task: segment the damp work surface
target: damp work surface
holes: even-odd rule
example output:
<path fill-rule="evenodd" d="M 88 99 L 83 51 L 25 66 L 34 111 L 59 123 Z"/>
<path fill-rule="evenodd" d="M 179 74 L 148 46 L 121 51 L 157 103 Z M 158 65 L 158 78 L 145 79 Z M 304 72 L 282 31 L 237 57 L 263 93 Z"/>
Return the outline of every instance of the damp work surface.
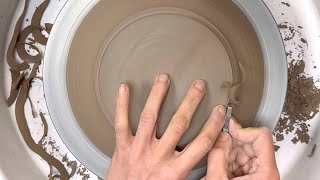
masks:
<path fill-rule="evenodd" d="M 318 60 L 320 57 L 315 53 L 315 47 L 319 47 L 319 44 L 315 43 L 311 40 L 317 38 L 320 34 L 301 19 L 297 18 L 297 14 L 308 11 L 302 7 L 307 6 L 292 1 L 284 2 L 265 0 L 268 6 L 274 14 L 284 39 L 288 56 L 288 62 L 294 61 L 290 66 L 291 78 L 292 82 L 288 85 L 293 91 L 294 95 L 297 95 L 294 86 L 305 84 L 307 89 L 298 90 L 302 97 L 307 95 L 312 97 L 308 99 L 318 99 L 318 84 L 319 76 L 317 69 L 320 65 Z M 293 101 L 288 100 L 282 117 L 282 121 L 279 121 L 280 127 L 275 131 L 274 136 L 275 144 L 278 150 L 276 154 L 279 169 L 284 179 L 292 179 L 298 174 L 288 175 L 295 168 L 303 169 L 297 164 L 307 164 L 314 163 L 320 157 L 316 145 L 319 141 L 317 131 L 319 116 L 318 114 L 319 106 L 318 102 L 307 102 L 308 107 L 302 106 L 296 106 Z M 57 134 L 48 115 L 43 94 L 41 81 L 36 80 L 33 84 L 30 93 L 30 103 L 26 103 L 26 115 L 31 131 L 33 138 L 39 141 L 42 137 L 43 126 L 41 122 L 43 116 L 48 122 L 48 135 L 43 142 L 45 150 L 61 161 L 67 167 L 72 166 L 72 161 L 76 161 L 75 157 L 69 152 Z M 97 103 L 97 106 L 108 106 L 103 101 L 108 101 L 113 98 L 102 94 L 103 90 L 110 82 L 117 83 L 117 81 L 130 80 L 131 74 L 127 72 L 117 79 L 107 79 L 97 80 L 107 85 L 97 86 L 92 80 L 91 90 L 95 95 L 99 93 L 103 96 L 102 101 Z M 48 4 L 50 14 L 45 12 L 43 22 L 54 22 L 53 14 L 57 15 L 65 2 L 53 3 Z M 76 174 L 72 179 L 96 179 L 98 178 L 78 162 Z M 105 63 L 104 58 L 111 56 L 117 57 L 123 54 L 109 54 L 106 47 L 109 42 L 104 42 L 102 46 L 106 48 L 100 55 L 101 64 Z M 43 168 L 50 167 L 36 156 L 32 158 L 39 164 L 45 176 L 49 174 L 51 168 Z M 137 49 L 133 50 L 128 47 L 126 54 L 137 55 L 137 58 L 143 56 Z M 102 76 L 111 69 L 103 69 L 103 65 L 101 69 L 92 75 L 97 77 Z M 303 177 L 313 177 L 317 180 L 317 173 L 310 168 L 308 174 Z M 102 111 L 103 122 L 109 124 L 112 129 L 112 123 L 105 118 L 105 114 L 113 115 L 111 113 Z M 32 1 L 28 11 L 33 12 L 34 8 L 39 5 L 38 1 Z M 40 110 L 45 115 L 33 114 L 32 106 L 36 110 Z M 115 42 L 122 44 L 121 37 L 127 35 L 122 33 Z M 130 62 L 122 61 L 132 67 L 141 67 L 136 64 L 131 65 Z M 146 79 L 147 86 L 151 86 L 152 76 L 150 79 Z M 180 77 L 175 75 L 173 70 L 173 78 L 178 77 L 174 82 L 179 82 Z M 219 37 L 210 31 L 210 37 L 214 38 Z M 229 81 L 234 81 L 234 74 L 231 74 Z M 194 19 L 189 19 L 189 24 L 194 24 Z M 240 78 L 241 73 L 236 73 L 235 78 Z M 27 15 L 25 21 L 30 20 L 31 15 Z M 111 48 L 117 48 L 117 44 L 111 44 Z M 125 22 L 128 17 L 123 17 L 121 22 Z M 178 21 L 186 17 L 180 17 L 175 19 Z M 136 23 L 131 28 L 139 28 Z M 148 88 L 142 96 L 147 96 Z M 215 44 L 217 48 L 226 47 Z M 139 42 L 141 47 L 147 44 Z M 185 82 L 186 88 L 191 82 Z M 144 89 L 143 83 L 140 87 L 133 87 Z M 67 168 L 70 174 L 73 168 Z M 210 39 L 206 41 L 212 46 Z M 146 63 L 142 60 L 138 59 L 140 63 Z M 145 76 L 144 72 L 141 72 L 140 76 Z M 39 120 L 39 123 L 35 123 L 34 119 Z M 207 28 L 200 23 L 201 28 Z M 97 71 L 97 65 L 92 69 Z M 145 40 L 149 43 L 153 43 L 153 41 Z M 10 77 L 9 70 L 6 76 Z M 228 67 L 232 69 L 231 62 Z M 12 84 L 9 79 L 7 84 Z M 37 76 L 42 77 L 41 72 Z M 221 93 L 226 93 L 222 89 Z M 203 49 L 199 52 L 204 53 Z M 194 8 L 189 10 L 193 12 Z M 108 40 L 108 36 L 106 36 L 106 41 Z M 210 51 L 207 56 L 210 57 Z M 220 81 L 226 81 L 225 78 Z M 224 103 L 225 99 L 220 102 Z M 178 99 L 175 103 L 179 103 Z M 107 154 L 109 150 L 105 150 Z M 19 10 L 18 14 L 22 13 Z M 115 31 L 110 34 L 115 34 Z M 222 52 L 221 57 L 224 57 Z M 110 92 L 115 92 L 115 89 Z"/>
<path fill-rule="evenodd" d="M 127 1 L 102 0 L 89 13 L 79 27 L 74 37 L 70 48 L 67 65 L 67 83 L 68 93 L 73 112 L 80 126 L 88 137 L 98 148 L 111 158 L 115 142 L 113 126 L 114 114 L 114 104 L 117 90 L 120 83 L 125 82 L 129 83 L 131 92 L 130 119 L 132 129 L 135 132 L 138 125 L 138 121 L 156 75 L 163 72 L 168 73 L 172 79 L 170 88 L 159 115 L 156 135 L 160 138 L 193 80 L 202 79 L 206 81 L 208 87 L 205 96 L 193 118 L 188 130 L 179 143 L 180 148 L 185 147 L 200 131 L 213 108 L 219 104 L 235 103 L 235 110 L 234 114 L 244 126 L 251 126 L 259 106 L 263 87 L 263 60 L 258 40 L 252 27 L 244 15 L 233 3 L 215 0 L 211 1 L 175 1 L 169 0 L 161 1 L 140 1 L 133 4 Z M 226 11 L 231 13 L 227 16 L 223 16 Z M 104 18 L 103 22 L 94 20 Z M 232 88 L 236 90 L 230 94 Z"/>

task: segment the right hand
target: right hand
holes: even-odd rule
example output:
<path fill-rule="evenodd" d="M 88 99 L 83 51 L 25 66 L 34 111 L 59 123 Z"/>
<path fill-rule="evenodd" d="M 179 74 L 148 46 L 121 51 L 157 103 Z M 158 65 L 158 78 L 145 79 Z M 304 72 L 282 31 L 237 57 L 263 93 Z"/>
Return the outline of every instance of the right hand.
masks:
<path fill-rule="evenodd" d="M 279 180 L 280 178 L 275 159 L 274 147 L 271 133 L 269 129 L 265 128 L 242 128 L 233 118 L 230 123 L 230 136 L 228 133 L 222 132 L 216 142 L 214 147 L 209 153 L 207 174 L 205 179 L 221 179 L 244 180 Z"/>

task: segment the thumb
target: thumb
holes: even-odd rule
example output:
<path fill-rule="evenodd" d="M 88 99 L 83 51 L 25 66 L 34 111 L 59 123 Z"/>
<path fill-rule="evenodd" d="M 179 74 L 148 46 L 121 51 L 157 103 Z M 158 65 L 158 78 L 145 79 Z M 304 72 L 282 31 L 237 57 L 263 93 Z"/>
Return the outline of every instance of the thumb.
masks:
<path fill-rule="evenodd" d="M 210 152 L 209 151 L 208 161 L 208 165 L 206 178 L 211 179 L 228 179 L 228 166 L 229 156 L 231 151 L 232 145 L 232 141 L 231 137 L 228 133 L 224 132 L 221 132 L 214 146 Z"/>

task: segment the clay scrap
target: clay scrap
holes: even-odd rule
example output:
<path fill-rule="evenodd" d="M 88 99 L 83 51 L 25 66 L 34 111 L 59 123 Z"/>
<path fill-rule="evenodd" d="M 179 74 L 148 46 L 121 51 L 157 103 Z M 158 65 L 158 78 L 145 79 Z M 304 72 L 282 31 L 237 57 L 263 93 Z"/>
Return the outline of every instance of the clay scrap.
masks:
<path fill-rule="evenodd" d="M 241 88 L 241 87 L 246 81 L 246 73 L 245 69 L 241 63 L 239 61 L 238 66 L 240 70 L 236 71 L 240 73 L 238 76 L 239 78 L 240 76 L 240 81 L 233 84 L 230 82 L 225 82 L 222 84 L 222 88 L 227 88 L 228 90 L 228 92 L 229 104 L 233 106 L 233 108 L 235 108 L 237 104 L 238 106 L 240 102 L 239 100 L 239 96 Z"/>
<path fill-rule="evenodd" d="M 44 12 L 48 6 L 50 1 L 51 0 L 46 0 L 36 9 L 31 21 L 31 26 L 34 26 L 41 27 L 32 32 L 32 34 L 37 42 L 43 45 L 46 45 L 47 43 L 48 38 L 43 35 L 41 31 L 43 30 L 40 23 Z"/>
<path fill-rule="evenodd" d="M 320 95 L 320 89 L 315 86 L 314 79 L 304 73 L 305 67 L 305 62 L 302 60 L 298 61 L 293 61 L 289 64 L 288 85 L 287 97 L 285 103 L 283 111 L 283 117 L 280 119 L 274 132 L 274 134 L 276 137 L 277 141 L 283 140 L 283 134 L 294 133 L 294 137 L 290 140 L 295 144 L 299 142 L 307 144 L 310 143 L 311 138 L 309 134 L 308 134 L 310 126 L 309 121 L 319 113 Z"/>
<path fill-rule="evenodd" d="M 20 30 L 23 19 L 28 6 L 29 0 L 25 0 L 24 9 L 16 24 L 14 32 L 7 51 L 7 61 L 10 69 L 12 80 L 10 94 L 6 101 L 8 106 L 12 106 L 15 102 L 15 109 L 16 121 L 19 129 L 25 142 L 30 149 L 37 154 L 47 162 L 51 168 L 54 167 L 58 170 L 59 174 L 54 176 L 50 170 L 49 179 L 59 178 L 64 180 L 68 179 L 75 174 L 77 163 L 72 163 L 72 172 L 69 174 L 64 165 L 58 160 L 46 152 L 46 151 L 42 146 L 43 139 L 47 136 L 48 130 L 48 123 L 41 112 L 40 115 L 44 130 L 44 134 L 38 143 L 33 139 L 25 116 L 25 105 L 28 98 L 32 80 L 36 77 L 42 58 L 40 50 L 33 44 L 38 43 L 44 45 L 47 43 L 47 38 L 41 34 L 42 29 L 40 25 L 40 21 L 45 10 L 50 0 L 45 0 L 37 9 L 32 19 L 32 24 L 24 29 Z M 25 48 L 26 44 L 30 48 L 38 52 L 36 55 L 30 55 Z M 30 34 L 33 34 L 35 40 L 31 43 L 27 43 L 26 40 Z M 22 61 L 22 62 L 15 58 L 15 51 L 18 54 Z M 46 29 L 51 29 L 52 25 L 48 24 Z M 30 70 L 29 67 L 33 67 Z"/>
<path fill-rule="evenodd" d="M 9 46 L 7 52 L 7 62 L 10 67 L 11 68 L 16 71 L 21 71 L 25 70 L 29 68 L 29 65 L 25 62 L 21 63 L 16 59 L 14 55 L 15 53 L 15 47 L 17 43 L 18 38 L 22 22 L 26 12 L 29 1 L 30 0 L 25 0 L 25 4 L 24 9 L 16 24 Z"/>

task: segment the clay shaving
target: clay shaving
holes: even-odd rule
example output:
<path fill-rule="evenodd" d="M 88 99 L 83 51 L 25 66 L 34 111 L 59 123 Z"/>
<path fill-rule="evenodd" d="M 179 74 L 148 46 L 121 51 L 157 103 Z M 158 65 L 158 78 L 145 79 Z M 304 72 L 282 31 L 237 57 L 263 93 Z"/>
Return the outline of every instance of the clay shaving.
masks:
<path fill-rule="evenodd" d="M 29 95 L 28 98 L 31 108 L 31 110 L 33 118 L 36 118 L 37 117 L 37 113 L 34 107 L 34 105 Z M 41 116 L 40 115 L 40 117 L 41 117 Z M 41 118 L 41 120 L 42 120 L 42 119 Z"/>
<path fill-rule="evenodd" d="M 317 147 L 315 143 L 309 155 L 308 154 L 308 158 L 314 157 L 312 156 L 315 154 L 316 148 Z"/>
<path fill-rule="evenodd" d="M 309 121 L 319 112 L 320 94 L 320 90 L 315 85 L 314 79 L 308 76 L 304 73 L 305 67 L 305 62 L 302 60 L 298 61 L 293 61 L 289 64 L 288 83 L 288 87 L 287 96 L 283 110 L 284 116 L 280 119 L 274 132 L 277 141 L 281 141 L 285 138 L 283 136 L 285 132 L 285 134 L 294 133 L 294 137 L 290 140 L 295 144 L 299 142 L 307 144 L 310 143 L 311 138 L 309 134 L 308 134 L 310 126 Z"/>
<path fill-rule="evenodd" d="M 21 80 L 20 78 L 22 73 L 19 72 L 21 71 L 17 71 L 13 69 L 10 69 L 12 81 L 10 93 L 9 97 L 6 100 L 6 104 L 9 106 L 13 105 L 13 104 L 15 101 L 19 92 L 18 88 L 16 88 L 18 87 L 14 85 L 16 84 L 20 85 L 20 80 Z"/>
<path fill-rule="evenodd" d="M 16 60 L 14 55 L 15 51 L 15 47 L 17 42 L 20 29 L 24 16 L 26 12 L 29 1 L 30 0 L 25 0 L 25 4 L 24 9 L 16 24 L 13 35 L 8 48 L 7 53 L 7 62 L 10 67 L 11 68 L 17 71 L 21 71 L 25 70 L 29 68 L 29 66 L 26 62 L 20 63 Z"/>
<path fill-rule="evenodd" d="M 28 95 L 30 82 L 35 75 L 39 65 L 40 65 L 40 61 L 34 65 L 30 74 L 29 78 L 21 82 L 19 94 L 17 98 L 16 103 L 15 111 L 17 123 L 24 140 L 29 148 L 40 156 L 51 165 L 55 167 L 60 173 L 61 175 L 61 179 L 68 179 L 69 175 L 62 163 L 48 154 L 43 148 L 34 141 L 31 135 L 25 115 L 25 111 L 24 109 L 25 105 Z"/>
<path fill-rule="evenodd" d="M 51 30 L 52 30 L 53 24 L 49 23 L 45 23 L 45 25 L 46 29 L 45 29 L 48 34 L 50 34 Z"/>
<path fill-rule="evenodd" d="M 36 44 L 34 42 L 32 43 L 25 43 L 29 35 L 33 32 L 40 29 L 38 28 L 40 27 L 36 26 L 30 25 L 20 32 L 18 42 L 16 45 L 17 52 L 19 56 L 24 62 L 29 63 L 34 63 L 40 60 L 41 60 L 41 56 L 40 52 L 37 47 L 32 44 Z M 27 45 L 31 48 L 38 52 L 39 53 L 35 56 L 30 55 L 26 50 L 25 45 Z M 33 41 L 37 42 L 36 40 Z"/>
<path fill-rule="evenodd" d="M 41 120 L 43 124 L 44 130 L 43 136 L 42 137 L 38 143 L 38 144 L 42 144 L 42 142 L 47 135 L 48 133 L 48 125 L 46 120 L 42 112 L 41 111 L 40 116 Z"/>
<path fill-rule="evenodd" d="M 246 73 L 245 69 L 241 63 L 238 63 L 238 66 L 240 70 L 237 71 L 241 74 L 239 74 L 238 77 L 240 77 L 240 81 L 233 84 L 230 82 L 225 82 L 222 84 L 222 88 L 226 88 L 228 89 L 228 93 L 229 103 L 235 109 L 237 104 L 238 106 L 240 102 L 239 99 L 239 95 L 241 88 L 241 87 L 246 81 Z"/>
<path fill-rule="evenodd" d="M 25 7 L 15 27 L 14 33 L 8 48 L 7 55 L 7 61 L 10 69 L 12 80 L 11 88 L 9 97 L 6 102 L 10 107 L 16 100 L 15 108 L 15 112 L 17 124 L 25 142 L 30 149 L 44 159 L 50 165 L 50 170 L 49 179 L 59 178 L 64 180 L 68 179 L 75 174 L 75 170 L 77 166 L 76 162 L 71 163 L 72 171 L 70 175 L 62 163 L 46 152 L 46 151 L 42 146 L 44 138 L 47 136 L 48 130 L 48 125 L 44 115 L 40 113 L 41 120 L 44 128 L 44 134 L 37 144 L 32 137 L 25 115 L 25 105 L 28 98 L 31 81 L 35 78 L 42 60 L 41 54 L 37 47 L 33 45 L 36 42 L 45 45 L 48 40 L 41 33 L 40 21 L 43 13 L 48 5 L 49 0 L 44 1 L 38 8 L 33 16 L 32 24 L 20 32 L 20 27 L 26 11 L 29 0 L 25 0 Z M 35 50 L 39 53 L 34 56 L 30 55 L 25 49 L 25 45 L 29 45 L 29 47 Z M 25 42 L 27 38 L 32 33 L 36 41 L 32 43 L 27 43 Z M 23 62 L 19 63 L 14 56 L 16 50 Z M 52 171 L 52 167 L 55 167 L 58 171 L 60 175 L 53 175 Z M 32 70 L 27 70 L 31 64 L 32 64 Z M 50 26 L 46 25 L 50 28 Z"/>
<path fill-rule="evenodd" d="M 41 27 L 41 19 L 43 15 L 44 12 L 48 6 L 50 0 L 45 0 L 36 10 L 33 16 L 31 21 L 31 25 Z M 47 38 L 41 33 L 42 29 L 42 28 L 40 29 L 36 29 L 36 30 L 32 32 L 32 36 L 33 35 L 35 40 L 39 43 L 43 45 L 46 45 L 47 43 L 48 38 Z"/>

